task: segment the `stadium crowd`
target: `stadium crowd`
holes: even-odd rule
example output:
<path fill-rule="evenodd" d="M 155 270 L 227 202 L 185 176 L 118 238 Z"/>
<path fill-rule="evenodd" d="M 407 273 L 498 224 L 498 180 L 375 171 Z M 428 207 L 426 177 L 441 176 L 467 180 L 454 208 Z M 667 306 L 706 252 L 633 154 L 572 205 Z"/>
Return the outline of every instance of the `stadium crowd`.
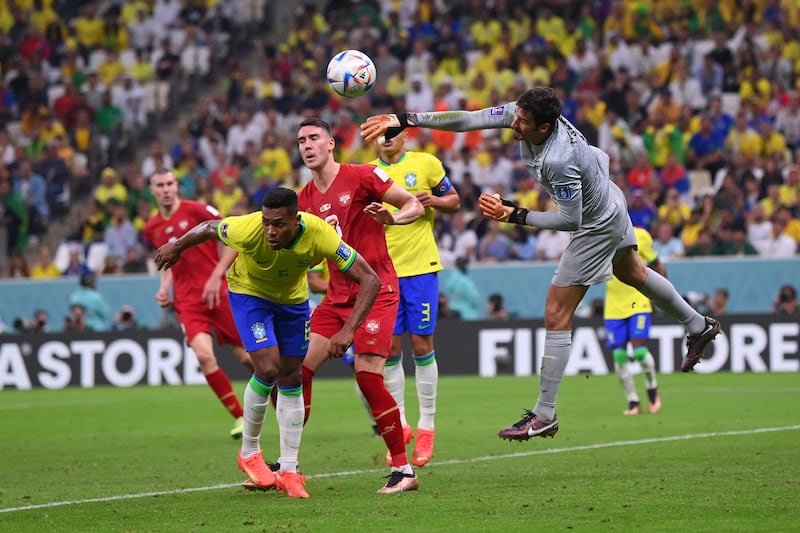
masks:
<path fill-rule="evenodd" d="M 366 162 L 376 158 L 375 148 L 362 143 L 358 124 L 369 115 L 386 112 L 473 109 L 502 104 L 535 85 L 554 86 L 564 103 L 564 115 L 612 158 L 612 178 L 626 191 L 633 223 L 650 231 L 663 262 L 708 255 L 786 257 L 797 255 L 800 230 L 800 8 L 794 2 L 733 0 L 677 2 L 634 0 L 582 2 L 404 0 L 396 2 L 331 2 L 325 10 L 299 5 L 286 40 L 274 45 L 257 33 L 264 1 L 171 0 L 98 3 L 16 0 L 0 11 L 0 121 L 0 208 L 7 234 L 7 277 L 51 277 L 95 272 L 100 276 L 148 271 L 149 248 L 140 231 L 154 211 L 146 177 L 157 168 L 172 168 L 184 197 L 213 204 L 223 216 L 256 210 L 267 191 L 278 186 L 301 188 L 310 178 L 294 141 L 299 122 L 317 115 L 334 125 L 338 161 Z M 462 209 L 454 215 L 437 214 L 436 232 L 444 264 L 453 267 L 459 257 L 473 262 L 556 261 L 569 241 L 563 233 L 487 221 L 480 216 L 476 201 L 481 192 L 497 192 L 532 210 L 554 208 L 521 163 L 509 129 L 456 133 L 411 129 L 411 148 L 439 156 L 462 197 Z M 367 96 L 349 101 L 334 95 L 326 84 L 325 69 L 334 52 L 350 48 L 364 51 L 377 63 L 378 83 Z M 169 138 L 147 137 L 192 79 L 207 77 L 216 65 L 224 65 L 227 86 L 222 94 L 205 94 Z M 72 231 L 55 252 L 44 245 L 26 255 L 31 236 L 40 236 L 66 213 L 68 201 L 86 201 L 78 221 L 66 220 Z M 257 64 L 224 60 L 237 55 L 237 46 L 255 47 Z M 147 156 L 133 164 L 122 156 L 144 140 L 148 143 Z M 246 41 L 233 39 L 239 28 L 250 29 Z"/>

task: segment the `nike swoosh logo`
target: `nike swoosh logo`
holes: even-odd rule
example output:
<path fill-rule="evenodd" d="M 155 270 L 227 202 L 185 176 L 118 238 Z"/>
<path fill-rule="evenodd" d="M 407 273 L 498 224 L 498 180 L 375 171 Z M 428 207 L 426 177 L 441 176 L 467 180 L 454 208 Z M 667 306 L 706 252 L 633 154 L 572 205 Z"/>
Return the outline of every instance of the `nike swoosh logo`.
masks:
<path fill-rule="evenodd" d="M 429 322 L 428 324 L 422 325 L 423 324 L 418 325 L 418 329 L 421 330 L 429 328 L 431 324 Z"/>
<path fill-rule="evenodd" d="M 301 345 L 300 348 L 304 350 L 308 348 L 308 344 L 303 344 L 305 345 Z"/>

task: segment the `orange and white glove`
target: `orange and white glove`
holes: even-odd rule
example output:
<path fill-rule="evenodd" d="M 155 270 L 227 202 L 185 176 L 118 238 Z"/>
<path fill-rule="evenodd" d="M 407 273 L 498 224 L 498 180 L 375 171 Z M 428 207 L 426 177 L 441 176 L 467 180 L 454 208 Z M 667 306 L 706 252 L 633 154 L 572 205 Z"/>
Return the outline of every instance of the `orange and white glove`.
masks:
<path fill-rule="evenodd" d="M 415 126 L 408 119 L 408 113 L 401 113 L 399 114 L 390 114 L 376 115 L 368 117 L 365 122 L 360 125 L 361 131 L 360 135 L 366 143 L 372 143 L 374 140 L 381 144 L 394 137 L 408 127 Z"/>
<path fill-rule="evenodd" d="M 506 222 L 517 224 L 525 224 L 525 220 L 527 216 L 528 210 L 517 206 L 511 202 L 502 198 L 499 194 L 494 194 L 482 193 L 479 198 L 479 206 L 484 217 L 497 221 Z"/>

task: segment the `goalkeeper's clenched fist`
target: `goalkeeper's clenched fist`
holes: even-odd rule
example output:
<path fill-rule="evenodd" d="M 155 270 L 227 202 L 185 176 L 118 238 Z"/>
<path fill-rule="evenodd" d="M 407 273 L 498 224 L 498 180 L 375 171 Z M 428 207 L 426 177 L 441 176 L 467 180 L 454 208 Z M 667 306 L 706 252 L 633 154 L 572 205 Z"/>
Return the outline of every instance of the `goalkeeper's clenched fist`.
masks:
<path fill-rule="evenodd" d="M 504 199 L 497 194 L 493 195 L 486 193 L 482 193 L 479 198 L 479 206 L 484 217 L 498 221 L 519 224 L 524 224 L 528 213 L 527 209 L 517 207 L 516 205 L 509 201 Z"/>
<path fill-rule="evenodd" d="M 410 122 L 408 113 L 401 113 L 399 114 L 393 114 L 375 115 L 367 118 L 365 122 L 361 124 L 361 136 L 365 142 L 370 143 L 377 140 L 380 145 L 396 136 L 406 128 L 415 126 L 414 122 Z"/>

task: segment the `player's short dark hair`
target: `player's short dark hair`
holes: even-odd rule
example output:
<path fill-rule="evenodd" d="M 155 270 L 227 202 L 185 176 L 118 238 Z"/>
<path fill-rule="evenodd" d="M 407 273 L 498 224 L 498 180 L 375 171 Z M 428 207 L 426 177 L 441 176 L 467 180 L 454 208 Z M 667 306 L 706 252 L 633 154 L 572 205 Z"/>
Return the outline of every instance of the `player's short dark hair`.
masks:
<path fill-rule="evenodd" d="M 307 126 L 311 126 L 318 127 L 326 131 L 329 136 L 333 138 L 333 133 L 330 124 L 323 120 L 317 117 L 310 117 L 303 120 L 298 126 L 298 130 L 303 127 Z"/>
<path fill-rule="evenodd" d="M 267 192 L 262 203 L 262 208 L 274 209 L 286 207 L 292 213 L 296 213 L 298 209 L 298 198 L 296 193 L 294 190 L 284 187 L 277 187 Z"/>
<path fill-rule="evenodd" d="M 520 96 L 516 103 L 516 105 L 532 115 L 538 127 L 539 126 L 548 123 L 555 127 L 556 122 L 561 114 L 562 108 L 561 102 L 554 89 L 547 87 L 537 87 L 527 91 Z"/>

